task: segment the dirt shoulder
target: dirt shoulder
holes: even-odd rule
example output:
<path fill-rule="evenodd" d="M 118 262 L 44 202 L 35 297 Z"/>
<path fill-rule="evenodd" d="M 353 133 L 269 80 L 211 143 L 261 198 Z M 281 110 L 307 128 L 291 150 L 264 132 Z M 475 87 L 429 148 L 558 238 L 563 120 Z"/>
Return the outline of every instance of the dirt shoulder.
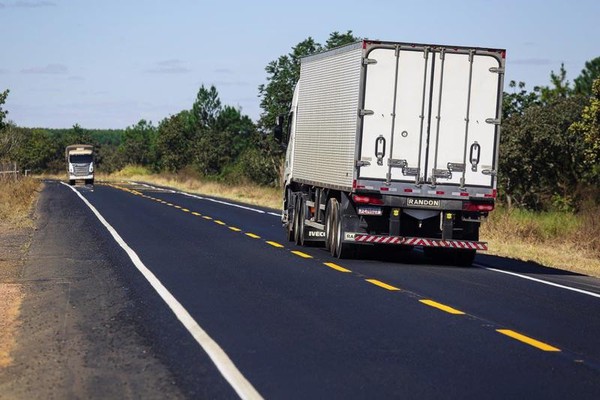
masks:
<path fill-rule="evenodd" d="M 40 196 L 35 213 L 36 227 L 5 231 L 0 236 L 0 295 L 3 299 L 0 314 L 2 338 L 0 342 L 0 397 L 12 399 L 53 398 L 183 398 L 172 375 L 153 352 L 151 345 L 138 331 L 134 303 L 128 296 L 127 290 L 116 273 L 110 256 L 102 246 L 97 233 L 82 223 L 85 219 L 71 214 L 69 204 L 58 204 L 56 183 L 50 183 Z"/>

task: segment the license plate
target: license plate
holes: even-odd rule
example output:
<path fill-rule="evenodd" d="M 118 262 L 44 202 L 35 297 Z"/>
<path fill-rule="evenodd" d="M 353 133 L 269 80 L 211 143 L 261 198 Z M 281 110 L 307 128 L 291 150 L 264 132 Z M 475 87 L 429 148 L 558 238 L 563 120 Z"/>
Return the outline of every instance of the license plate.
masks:
<path fill-rule="evenodd" d="M 417 207 L 435 208 L 439 208 L 441 204 L 440 200 L 433 199 L 415 198 L 408 198 L 407 201 L 407 205 L 410 206 Z"/>
<path fill-rule="evenodd" d="M 383 208 L 379 207 L 359 206 L 357 210 L 358 214 L 358 215 L 377 216 L 381 216 L 382 214 L 382 209 Z"/>

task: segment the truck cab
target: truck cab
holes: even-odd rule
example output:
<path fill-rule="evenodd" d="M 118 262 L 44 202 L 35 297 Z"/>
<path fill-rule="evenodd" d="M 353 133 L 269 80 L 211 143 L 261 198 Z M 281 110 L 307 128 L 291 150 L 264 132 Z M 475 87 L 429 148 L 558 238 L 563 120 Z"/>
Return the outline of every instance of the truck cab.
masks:
<path fill-rule="evenodd" d="M 93 145 L 78 144 L 66 146 L 65 155 L 69 184 L 73 185 L 78 181 L 82 181 L 86 184 L 94 184 L 94 162 Z"/>

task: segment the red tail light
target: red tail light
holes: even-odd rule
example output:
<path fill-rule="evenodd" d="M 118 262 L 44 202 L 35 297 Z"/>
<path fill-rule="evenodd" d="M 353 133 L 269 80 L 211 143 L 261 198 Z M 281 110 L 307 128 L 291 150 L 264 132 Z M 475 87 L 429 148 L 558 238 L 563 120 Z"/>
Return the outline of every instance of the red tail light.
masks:
<path fill-rule="evenodd" d="M 488 212 L 493 210 L 494 208 L 494 203 L 482 202 L 477 203 L 473 202 L 465 202 L 463 205 L 463 211 L 478 212 Z"/>
<path fill-rule="evenodd" d="M 377 197 L 362 195 L 353 195 L 353 199 L 355 203 L 362 204 L 381 205 L 385 204 L 384 203 L 383 199 Z"/>

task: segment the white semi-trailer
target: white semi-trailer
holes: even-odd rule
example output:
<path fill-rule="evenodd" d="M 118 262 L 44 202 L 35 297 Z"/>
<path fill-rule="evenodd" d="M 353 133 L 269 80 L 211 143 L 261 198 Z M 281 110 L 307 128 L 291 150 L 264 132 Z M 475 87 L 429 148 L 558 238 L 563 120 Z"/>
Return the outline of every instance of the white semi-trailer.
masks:
<path fill-rule="evenodd" d="M 438 260 L 470 266 L 477 250 L 487 250 L 487 244 L 479 241 L 479 225 L 494 207 L 496 196 L 498 153 L 505 58 L 505 50 L 497 49 L 374 41 L 365 40 L 358 43 L 303 58 L 287 126 L 289 138 L 286 156 L 284 178 L 285 185 L 282 218 L 289 239 L 302 245 L 308 242 L 322 242 L 337 257 L 352 257 L 358 245 L 379 245 L 422 246 L 427 255 Z"/>
<path fill-rule="evenodd" d="M 66 146 L 65 154 L 69 184 L 74 185 L 78 181 L 84 181 L 85 184 L 94 184 L 94 158 L 93 153 L 94 149 L 92 145 L 78 144 Z"/>

